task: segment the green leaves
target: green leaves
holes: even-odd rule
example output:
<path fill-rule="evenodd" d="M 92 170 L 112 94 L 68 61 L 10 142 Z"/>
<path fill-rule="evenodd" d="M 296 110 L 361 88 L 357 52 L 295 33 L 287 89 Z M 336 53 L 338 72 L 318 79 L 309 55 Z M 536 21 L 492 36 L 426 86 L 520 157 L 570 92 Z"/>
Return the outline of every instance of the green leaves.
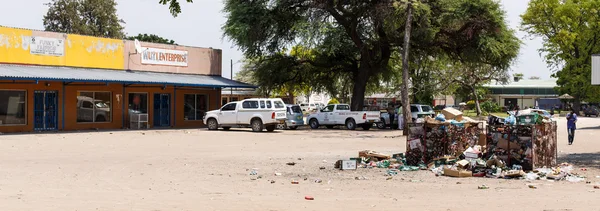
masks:
<path fill-rule="evenodd" d="M 163 5 L 167 5 L 168 3 L 170 12 L 173 16 L 173 17 L 177 17 L 181 12 L 181 6 L 178 0 L 160 0 L 159 3 Z M 184 0 L 189 3 L 193 3 L 193 0 Z"/>
<path fill-rule="evenodd" d="M 552 76 L 558 78 L 558 91 L 562 94 L 567 93 L 573 96 L 578 100 L 582 100 L 596 102 L 600 101 L 597 94 L 600 90 L 600 88 L 591 85 L 591 55 L 600 51 L 600 31 L 597 30 L 600 23 L 600 14 L 597 8 L 600 8 L 600 1 L 596 0 L 531 0 L 527 11 L 522 16 L 522 28 L 532 36 L 542 38 L 544 42 L 543 46 L 539 51 L 544 53 L 546 62 L 556 73 Z"/>
<path fill-rule="evenodd" d="M 124 20 L 119 19 L 116 13 L 116 7 L 117 3 L 113 0 L 52 0 L 52 2 L 46 4 L 49 8 L 47 13 L 42 20 L 46 31 L 68 33 L 120 39 L 124 38 L 123 26 L 120 24 L 125 24 Z"/>
<path fill-rule="evenodd" d="M 157 43 L 168 44 L 177 45 L 174 40 L 170 40 L 159 36 L 154 34 L 139 34 L 136 36 L 130 36 L 125 39 L 130 40 L 134 40 L 136 39 L 140 41 L 146 42 Z"/>

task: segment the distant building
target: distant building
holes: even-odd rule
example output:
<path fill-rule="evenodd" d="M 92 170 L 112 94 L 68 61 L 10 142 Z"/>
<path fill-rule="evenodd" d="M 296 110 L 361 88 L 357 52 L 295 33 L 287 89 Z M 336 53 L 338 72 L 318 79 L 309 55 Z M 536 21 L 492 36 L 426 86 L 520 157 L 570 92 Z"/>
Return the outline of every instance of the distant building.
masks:
<path fill-rule="evenodd" d="M 514 107 L 518 106 L 523 109 L 526 107 L 539 107 L 543 109 L 548 109 L 555 105 L 560 104 L 559 96 L 555 89 L 557 80 L 555 79 L 549 79 L 547 80 L 516 80 L 505 85 L 492 83 L 483 86 L 489 89 L 490 93 L 488 97 L 499 104 L 502 107 Z"/>

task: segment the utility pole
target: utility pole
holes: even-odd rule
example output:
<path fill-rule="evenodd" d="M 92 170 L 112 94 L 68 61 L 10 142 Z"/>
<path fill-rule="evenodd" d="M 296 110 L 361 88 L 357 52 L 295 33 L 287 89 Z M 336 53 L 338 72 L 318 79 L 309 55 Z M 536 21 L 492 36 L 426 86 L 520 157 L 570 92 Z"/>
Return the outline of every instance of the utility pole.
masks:
<path fill-rule="evenodd" d="M 233 61 L 231 58 L 230 63 L 230 79 L 233 80 Z M 230 87 L 230 101 L 233 96 L 233 87 Z"/>

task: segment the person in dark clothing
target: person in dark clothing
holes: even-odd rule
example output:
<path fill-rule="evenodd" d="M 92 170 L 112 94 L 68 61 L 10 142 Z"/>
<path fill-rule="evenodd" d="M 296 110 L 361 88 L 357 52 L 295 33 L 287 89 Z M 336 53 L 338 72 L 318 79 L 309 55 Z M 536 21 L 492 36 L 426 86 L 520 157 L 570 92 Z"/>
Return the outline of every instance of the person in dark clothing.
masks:
<path fill-rule="evenodd" d="M 393 104 L 389 104 L 387 110 L 389 118 L 390 124 L 389 122 L 390 129 L 394 130 L 394 121 L 396 112 L 394 108 Z"/>
<path fill-rule="evenodd" d="M 567 114 L 567 121 L 568 137 L 568 141 L 569 145 L 571 145 L 573 144 L 575 132 L 576 128 L 577 116 L 574 111 L 571 111 L 571 113 Z"/>

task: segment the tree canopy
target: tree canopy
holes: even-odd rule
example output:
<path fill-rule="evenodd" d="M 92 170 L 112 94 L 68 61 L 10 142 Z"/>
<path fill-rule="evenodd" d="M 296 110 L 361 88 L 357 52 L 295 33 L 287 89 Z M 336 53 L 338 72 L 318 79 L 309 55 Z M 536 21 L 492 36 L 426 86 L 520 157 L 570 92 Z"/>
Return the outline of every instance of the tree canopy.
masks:
<path fill-rule="evenodd" d="M 176 17 L 182 12 L 181 10 L 181 6 L 179 2 L 179 0 L 160 0 L 159 3 L 163 5 L 168 5 L 169 7 L 170 13 L 175 17 Z M 193 0 L 181 0 L 182 2 L 184 1 L 189 3 L 193 3 Z"/>
<path fill-rule="evenodd" d="M 560 94 L 568 94 L 575 97 L 575 110 L 579 109 L 579 103 L 583 100 L 590 102 L 600 102 L 600 87 L 591 85 L 591 55 L 600 51 L 600 32 L 598 28 L 600 25 L 600 1 L 594 0 L 530 0 L 527 11 L 522 16 L 522 28 L 532 36 L 542 38 L 543 42 L 543 47 L 539 50 L 544 53 L 547 64 L 554 72 L 553 77 L 558 78 L 557 83 L 557 89 Z"/>
<path fill-rule="evenodd" d="M 130 36 L 125 39 L 130 40 L 134 40 L 136 39 L 140 41 L 155 43 L 168 44 L 177 45 L 174 40 L 167 39 L 154 34 L 139 34 L 136 36 Z"/>
<path fill-rule="evenodd" d="M 71 33 L 85 35 L 111 38 L 120 39 L 124 39 L 123 25 L 125 22 L 117 16 L 116 9 L 117 3 L 113 0 L 54 0 L 46 4 L 49 8 L 46 14 L 43 18 L 43 23 L 46 31 L 66 33 Z"/>
<path fill-rule="evenodd" d="M 245 54 L 248 58 L 267 57 L 278 54 L 291 46 L 303 46 L 311 51 L 313 56 L 307 59 L 294 58 L 296 62 L 278 70 L 272 70 L 271 75 L 281 74 L 292 69 L 305 70 L 309 73 L 302 79 L 312 82 L 327 81 L 330 86 L 339 81 L 345 84 L 352 84 L 352 109 L 361 109 L 367 86 L 380 86 L 383 80 L 391 81 L 395 74 L 391 62 L 394 52 L 401 52 L 405 25 L 407 4 L 401 2 L 381 1 L 368 2 L 348 1 L 299 0 L 291 1 L 273 1 L 265 0 L 247 1 L 225 0 L 225 10 L 228 19 L 223 28 L 225 35 L 233 41 Z M 505 41 L 514 39 L 514 33 L 507 29 L 504 22 L 504 13 L 495 0 L 441 0 L 414 2 L 414 18 L 410 46 L 416 52 L 423 52 L 410 58 L 425 58 L 425 54 L 435 58 L 443 56 L 454 62 L 479 63 L 499 68 L 507 68 L 518 52 L 518 43 L 510 42 L 508 46 Z M 313 68 L 292 68 L 294 64 L 308 65 Z"/>

